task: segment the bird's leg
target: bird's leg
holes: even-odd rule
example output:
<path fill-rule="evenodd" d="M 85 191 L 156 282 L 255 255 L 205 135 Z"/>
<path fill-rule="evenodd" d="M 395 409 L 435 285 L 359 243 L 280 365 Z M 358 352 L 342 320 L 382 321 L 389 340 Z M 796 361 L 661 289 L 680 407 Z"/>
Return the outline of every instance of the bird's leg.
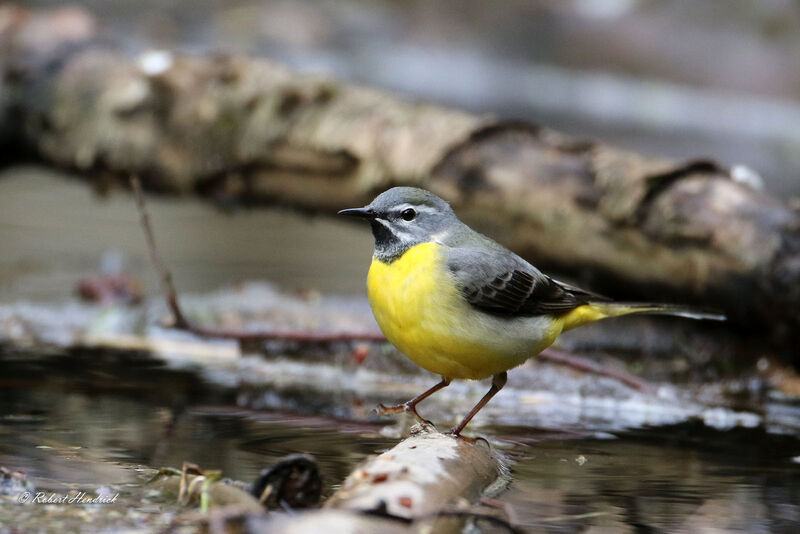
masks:
<path fill-rule="evenodd" d="M 507 372 L 503 372 L 499 374 L 494 375 L 490 389 L 463 419 L 457 426 L 447 432 L 449 434 L 459 437 L 461 432 L 469 422 L 489 401 L 494 396 L 503 388 L 507 380 Z"/>
<path fill-rule="evenodd" d="M 421 417 L 416 410 L 416 405 L 420 402 L 441 389 L 449 385 L 451 381 L 449 378 L 442 377 L 442 380 L 424 392 L 407 402 L 391 406 L 386 406 L 380 403 L 376 408 L 377 415 L 395 414 L 405 412 L 409 412 L 421 423 L 433 426 L 433 423 Z"/>

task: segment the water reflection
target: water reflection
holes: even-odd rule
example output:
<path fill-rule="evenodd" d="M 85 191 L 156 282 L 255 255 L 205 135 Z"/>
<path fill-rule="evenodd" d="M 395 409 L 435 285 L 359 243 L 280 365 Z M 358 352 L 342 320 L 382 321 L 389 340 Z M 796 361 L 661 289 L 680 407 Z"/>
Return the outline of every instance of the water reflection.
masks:
<path fill-rule="evenodd" d="M 0 380 L 0 465 L 29 472 L 37 486 L 55 490 L 66 485 L 93 488 L 108 484 L 122 484 L 134 480 L 128 465 L 177 466 L 187 460 L 241 480 L 252 480 L 261 469 L 289 453 L 306 452 L 317 456 L 329 491 L 366 455 L 388 448 L 394 441 L 379 436 L 375 425 L 329 418 L 247 410 L 236 407 L 230 393 L 206 386 L 188 371 L 169 370 L 138 353 L 112 358 L 97 352 L 35 357 L 6 355 Z M 800 442 L 793 436 L 771 435 L 757 429 L 713 431 L 699 423 L 641 430 L 603 439 L 545 429 L 497 428 L 492 432 L 508 445 L 508 454 L 514 458 L 513 481 L 501 498 L 512 504 L 524 528 L 531 532 L 795 532 L 800 520 L 800 464 L 796 463 Z"/>
<path fill-rule="evenodd" d="M 626 433 L 613 440 L 580 439 L 543 441 L 527 448 L 514 468 L 514 483 L 504 498 L 517 506 L 523 524 L 549 532 L 582 532 L 591 527 L 616 532 L 693 532 L 711 530 L 715 532 L 795 532 L 800 522 L 800 467 L 792 461 L 800 447 L 794 437 L 769 435 L 759 430 L 740 429 L 724 432 L 709 430 L 700 423 Z"/>
<path fill-rule="evenodd" d="M 7 370 L 0 382 L 0 465 L 27 471 L 31 476 L 80 484 L 107 484 L 128 482 L 129 472 L 115 469 L 111 462 L 154 466 L 179 466 L 186 460 L 209 469 L 220 469 L 230 478 L 251 481 L 264 468 L 290 453 L 305 452 L 316 456 L 327 481 L 340 481 L 365 455 L 391 447 L 393 441 L 378 437 L 379 426 L 288 414 L 251 412 L 233 406 L 233 395 L 204 384 L 191 372 L 171 369 L 141 353 L 110 357 L 100 351 L 75 351 L 67 355 L 33 358 L 5 358 L 1 365 Z"/>

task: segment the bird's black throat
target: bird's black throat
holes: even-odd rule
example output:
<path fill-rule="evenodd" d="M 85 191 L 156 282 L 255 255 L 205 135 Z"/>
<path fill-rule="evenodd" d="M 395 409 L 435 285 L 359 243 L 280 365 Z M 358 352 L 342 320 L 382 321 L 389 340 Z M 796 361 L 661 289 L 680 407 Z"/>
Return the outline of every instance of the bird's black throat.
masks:
<path fill-rule="evenodd" d="M 370 223 L 375 242 L 375 257 L 384 263 L 391 263 L 402 256 L 413 244 L 404 242 L 400 239 L 388 228 L 383 224 L 373 219 Z"/>

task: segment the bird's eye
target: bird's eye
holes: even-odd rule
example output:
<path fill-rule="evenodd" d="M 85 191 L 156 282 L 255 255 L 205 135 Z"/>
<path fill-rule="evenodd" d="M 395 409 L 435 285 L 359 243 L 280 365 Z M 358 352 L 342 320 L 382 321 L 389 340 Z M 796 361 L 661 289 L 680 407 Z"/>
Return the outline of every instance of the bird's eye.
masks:
<path fill-rule="evenodd" d="M 406 208 L 401 212 L 401 216 L 403 220 L 408 221 L 410 221 L 414 219 L 416 215 L 417 214 L 415 210 L 411 208 Z"/>

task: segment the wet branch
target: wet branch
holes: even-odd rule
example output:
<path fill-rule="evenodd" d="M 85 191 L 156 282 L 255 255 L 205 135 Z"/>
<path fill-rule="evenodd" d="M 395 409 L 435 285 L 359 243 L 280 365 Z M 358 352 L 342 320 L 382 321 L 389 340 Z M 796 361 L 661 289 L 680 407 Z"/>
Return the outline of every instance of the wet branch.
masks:
<path fill-rule="evenodd" d="M 173 328 L 190 332 L 198 336 L 231 339 L 243 342 L 278 341 L 308 343 L 329 343 L 358 341 L 377 342 L 385 342 L 387 338 L 378 332 L 343 332 L 333 333 L 314 331 L 284 331 L 248 332 L 199 326 L 189 322 L 182 310 L 172 276 L 158 250 L 139 178 L 131 175 L 129 182 L 135 197 L 141 225 L 146 239 L 149 257 L 159 275 L 161 291 L 173 316 Z"/>
<path fill-rule="evenodd" d="M 555 364 L 568 367 L 578 371 L 609 377 L 614 379 L 632 388 L 642 392 L 652 393 L 656 390 L 653 385 L 642 379 L 623 370 L 604 365 L 587 358 L 582 357 L 574 354 L 570 354 L 553 348 L 548 348 L 539 355 L 539 359 L 543 359 Z"/>
<path fill-rule="evenodd" d="M 190 323 L 186 319 L 180 307 L 170 271 L 166 267 L 156 245 L 155 239 L 141 186 L 141 182 L 137 176 L 130 176 L 130 185 L 134 194 L 142 228 L 145 235 L 149 257 L 159 275 L 161 291 L 165 297 L 167 304 L 173 315 L 173 327 L 180 329 L 191 329 Z"/>

